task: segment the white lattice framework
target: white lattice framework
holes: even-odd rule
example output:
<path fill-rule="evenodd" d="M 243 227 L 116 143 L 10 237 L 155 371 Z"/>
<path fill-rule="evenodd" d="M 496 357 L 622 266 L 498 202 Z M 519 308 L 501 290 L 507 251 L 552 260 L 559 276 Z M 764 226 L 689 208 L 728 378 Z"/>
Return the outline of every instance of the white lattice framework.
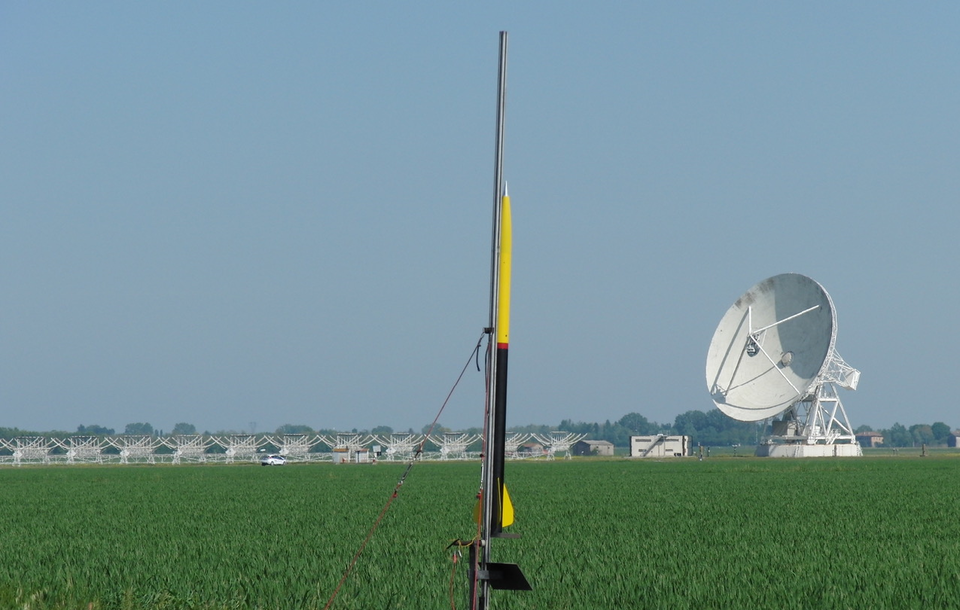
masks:
<path fill-rule="evenodd" d="M 369 434 L 351 433 L 344 433 L 338 433 L 334 436 L 319 436 L 318 440 L 330 447 L 332 452 L 337 453 L 344 454 L 347 462 L 353 461 L 359 453 L 366 453 L 370 444 L 377 441 L 377 437 Z"/>
<path fill-rule="evenodd" d="M 148 463 L 152 464 L 156 463 L 156 451 L 161 445 L 160 441 L 156 438 L 148 435 L 120 435 L 122 436 L 111 437 L 106 439 L 108 444 L 118 449 L 120 453 L 120 462 L 124 464 L 133 463 Z"/>
<path fill-rule="evenodd" d="M 772 420 L 772 433 L 758 449 L 758 454 L 778 456 L 839 455 L 861 456 L 862 452 L 847 414 L 838 395 L 837 386 L 856 391 L 861 372 L 847 364 L 835 350 L 831 350 L 821 372 L 815 381 L 810 392 L 784 412 L 779 420 Z M 832 447 L 828 451 L 819 446 Z"/>
<path fill-rule="evenodd" d="M 391 461 L 406 461 L 412 458 L 417 450 L 424 441 L 425 435 L 421 434 L 407 433 L 397 433 L 399 434 L 384 435 L 375 437 L 374 442 L 378 442 L 385 447 L 383 454 L 384 459 Z"/>
<path fill-rule="evenodd" d="M 178 464 L 183 461 L 194 462 L 204 462 L 208 457 L 206 453 L 209 448 L 215 444 L 213 437 L 205 437 L 202 435 L 176 435 L 160 439 L 160 443 L 174 451 L 171 463 Z"/>
<path fill-rule="evenodd" d="M 383 456 L 386 460 L 402 461 L 413 458 L 418 448 L 427 440 L 440 450 L 431 454 L 430 459 L 453 460 L 471 459 L 467 449 L 481 439 L 479 434 L 455 433 L 427 436 L 423 434 L 403 433 L 381 436 L 355 433 L 341 433 L 329 436 L 300 434 L 276 435 L 233 434 L 228 436 L 178 435 L 163 437 L 147 435 L 126 435 L 104 436 L 76 435 L 61 439 L 32 436 L 0 439 L 0 448 L 11 454 L 1 460 L 15 465 L 61 463 L 69 464 L 118 462 L 124 464 L 169 461 L 173 463 L 221 461 L 256 461 L 265 446 L 274 446 L 290 461 L 318 461 L 331 459 L 331 453 L 317 452 L 316 445 L 324 444 L 350 461 L 362 460 L 371 444 L 378 443 L 386 447 Z M 509 435 L 504 444 L 507 458 L 520 458 L 519 446 L 537 436 L 526 433 Z M 212 447 L 222 447 L 224 452 L 209 452 Z"/>
<path fill-rule="evenodd" d="M 355 433 L 339 433 L 336 438 L 335 448 L 346 448 L 353 452 L 359 451 L 368 447 L 375 437 L 371 435 L 366 435 Z"/>
<path fill-rule="evenodd" d="M 520 446 L 534 436 L 530 433 L 515 433 L 505 439 L 505 457 L 516 459 L 521 457 L 518 451 Z"/>
<path fill-rule="evenodd" d="M 26 463 L 41 463 L 46 464 L 50 462 L 50 453 L 54 446 L 54 444 L 43 437 L 35 436 L 22 436 L 3 442 L 4 447 L 12 452 L 12 458 L 14 465 L 20 466 Z"/>
<path fill-rule="evenodd" d="M 232 463 L 236 460 L 256 461 L 259 448 L 263 445 L 262 438 L 252 434 L 237 434 L 224 437 L 217 437 L 214 439 L 216 443 L 225 449 L 225 462 Z"/>
<path fill-rule="evenodd" d="M 108 445 L 102 437 L 77 435 L 69 437 L 65 439 L 54 439 L 53 444 L 65 451 L 66 461 L 69 464 L 82 463 L 103 463 L 103 449 Z"/>
<path fill-rule="evenodd" d="M 534 438 L 544 446 L 547 459 L 553 459 L 561 452 L 565 453 L 565 457 L 570 458 L 570 447 L 574 444 L 584 439 L 588 435 L 559 431 L 553 431 L 549 435 L 537 434 L 533 434 Z"/>
<path fill-rule="evenodd" d="M 311 449 L 316 445 L 322 442 L 322 438 L 313 435 L 303 434 L 286 434 L 278 436 L 272 437 L 272 444 L 278 448 L 278 453 L 289 461 L 307 461 L 313 459 L 319 459 L 319 454 L 315 454 L 311 453 Z"/>
<path fill-rule="evenodd" d="M 461 460 L 468 459 L 468 447 L 480 440 L 481 436 L 479 434 L 459 433 L 443 433 L 445 434 L 429 436 L 429 439 L 433 444 L 439 447 L 440 460 Z"/>

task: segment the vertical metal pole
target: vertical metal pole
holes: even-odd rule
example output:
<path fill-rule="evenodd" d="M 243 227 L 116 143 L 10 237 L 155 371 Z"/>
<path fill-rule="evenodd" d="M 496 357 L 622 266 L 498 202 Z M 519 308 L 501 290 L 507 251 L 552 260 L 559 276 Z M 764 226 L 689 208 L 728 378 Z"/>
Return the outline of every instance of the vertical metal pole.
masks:
<path fill-rule="evenodd" d="M 493 235 L 491 262 L 491 286 L 489 327 L 493 328 L 496 322 L 499 282 L 499 258 L 502 192 L 503 184 L 503 162 L 506 82 L 508 35 L 505 31 L 500 31 L 498 83 L 496 125 L 495 152 L 495 168 L 492 235 Z"/>
<path fill-rule="evenodd" d="M 495 168 L 493 218 L 493 238 L 491 262 L 491 287 L 489 327 L 491 331 L 488 341 L 489 351 L 489 375 L 487 391 L 487 417 L 484 443 L 482 504 L 481 511 L 481 530 L 478 567 L 485 575 L 490 559 L 490 543 L 494 506 L 496 479 L 492 466 L 495 447 L 494 439 L 497 425 L 494 406 L 497 378 L 497 351 L 493 344 L 496 340 L 496 328 L 499 297 L 501 208 L 503 181 L 503 146 L 505 115 L 506 78 L 508 34 L 501 30 L 499 38 L 499 60 L 495 158 Z M 488 606 L 489 582 L 484 578 L 479 581 L 480 586 L 474 590 L 473 609 L 486 610 Z"/>
<path fill-rule="evenodd" d="M 479 567 L 479 553 L 477 540 L 469 546 L 469 569 L 468 573 L 469 577 L 469 596 L 467 602 L 466 610 L 472 610 L 478 607 L 480 592 L 478 589 L 480 583 L 475 572 Z"/>

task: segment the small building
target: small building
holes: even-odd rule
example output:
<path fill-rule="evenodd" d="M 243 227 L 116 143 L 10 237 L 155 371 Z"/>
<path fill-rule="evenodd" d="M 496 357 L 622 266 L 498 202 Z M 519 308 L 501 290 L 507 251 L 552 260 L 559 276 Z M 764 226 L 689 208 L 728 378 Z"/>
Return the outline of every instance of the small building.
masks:
<path fill-rule="evenodd" d="M 870 431 L 861 433 L 855 435 L 857 442 L 863 447 L 876 447 L 880 446 L 884 443 L 884 439 L 883 435 L 877 432 Z"/>
<path fill-rule="evenodd" d="M 951 432 L 947 437 L 947 441 L 948 447 L 954 447 L 952 448 L 960 447 L 960 430 Z"/>
<path fill-rule="evenodd" d="M 648 457 L 652 458 L 673 457 L 685 457 L 690 455 L 690 437 L 680 435 L 670 436 L 660 434 L 644 436 L 630 436 L 630 457 Z"/>
<path fill-rule="evenodd" d="M 608 441 L 600 440 L 580 440 L 572 446 L 571 450 L 573 455 L 578 456 L 614 456 L 614 445 Z"/>
<path fill-rule="evenodd" d="M 545 454 L 545 450 L 543 444 L 532 442 L 526 442 L 517 447 L 516 457 L 538 457 Z"/>

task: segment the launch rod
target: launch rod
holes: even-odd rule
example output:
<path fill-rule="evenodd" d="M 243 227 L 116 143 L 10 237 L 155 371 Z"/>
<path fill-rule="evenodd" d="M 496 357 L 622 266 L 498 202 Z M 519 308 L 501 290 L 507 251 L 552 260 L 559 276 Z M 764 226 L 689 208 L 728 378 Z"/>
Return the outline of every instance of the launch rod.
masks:
<path fill-rule="evenodd" d="M 505 380 L 498 371 L 506 363 L 500 361 L 499 350 L 495 344 L 498 336 L 501 264 L 501 244 L 503 201 L 503 151 L 507 66 L 508 35 L 506 31 L 500 31 L 499 42 L 498 97 L 497 101 L 493 222 L 492 235 L 490 317 L 488 326 L 491 330 L 488 371 L 486 435 L 484 441 L 483 476 L 483 487 L 481 513 L 481 530 L 479 568 L 485 572 L 490 561 L 490 541 L 495 529 L 499 529 L 498 504 L 502 479 L 502 455 L 499 477 L 494 464 L 499 442 L 499 451 L 503 452 L 503 422 L 502 409 L 497 408 L 497 395 L 505 390 Z M 479 579 L 479 588 L 473 587 L 473 607 L 479 610 L 487 610 L 490 589 L 488 579 Z"/>
<path fill-rule="evenodd" d="M 496 120 L 494 191 L 491 266 L 491 283 L 489 327 L 494 328 L 496 324 L 499 270 L 499 256 L 501 221 L 501 206 L 503 182 L 503 161 L 505 118 L 505 108 L 507 65 L 508 35 L 507 31 L 500 31 L 498 83 L 498 94 Z"/>

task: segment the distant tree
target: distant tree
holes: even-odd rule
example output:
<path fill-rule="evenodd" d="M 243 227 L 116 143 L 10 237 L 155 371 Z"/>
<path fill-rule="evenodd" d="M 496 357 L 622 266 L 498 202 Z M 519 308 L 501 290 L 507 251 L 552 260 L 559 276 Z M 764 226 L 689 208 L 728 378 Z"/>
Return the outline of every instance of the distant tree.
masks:
<path fill-rule="evenodd" d="M 152 435 L 154 432 L 152 425 L 148 423 L 128 423 L 125 428 L 125 434 L 134 435 Z"/>
<path fill-rule="evenodd" d="M 931 427 L 933 435 L 937 443 L 942 444 L 946 443 L 951 431 L 950 426 L 943 422 L 935 422 Z"/>
<path fill-rule="evenodd" d="M 884 444 L 893 447 L 908 447 L 913 445 L 913 436 L 906 427 L 899 423 L 895 423 L 892 427 L 886 430 L 882 431 L 884 438 Z"/>
<path fill-rule="evenodd" d="M 651 434 L 657 427 L 655 423 L 649 422 L 647 418 L 638 413 L 632 412 L 622 417 L 617 423 L 634 435 L 644 435 Z"/>
<path fill-rule="evenodd" d="M 384 435 L 389 435 L 394 433 L 392 427 L 384 425 L 379 426 L 372 427 L 371 434 Z"/>
<path fill-rule="evenodd" d="M 601 424 L 594 422 L 577 422 L 567 419 L 562 420 L 557 427 L 547 426 L 525 426 L 522 431 L 548 434 L 553 431 L 559 431 L 586 435 L 589 440 L 605 440 L 619 447 L 629 447 L 630 435 L 641 434 L 650 434 L 660 431 L 669 431 L 669 426 L 661 426 L 654 422 L 650 422 L 641 415 L 633 413 L 623 417 L 615 423 L 608 420 Z M 625 421 L 633 427 L 622 425 Z"/>
<path fill-rule="evenodd" d="M 427 424 L 422 427 L 421 432 L 425 434 L 431 433 L 431 427 L 433 434 L 442 434 L 452 432 L 452 429 L 442 426 L 438 421 L 435 425 L 431 424 Z"/>
<path fill-rule="evenodd" d="M 0 438 L 9 439 L 14 438 L 18 436 L 34 436 L 38 434 L 35 432 L 22 430 L 16 427 L 12 428 L 4 427 L 0 427 Z"/>
<path fill-rule="evenodd" d="M 924 444 L 929 445 L 935 442 L 934 434 L 930 425 L 924 424 L 914 424 L 909 430 L 915 446 Z"/>
<path fill-rule="evenodd" d="M 699 417 L 703 413 L 699 411 L 687 411 L 675 417 L 674 424 L 672 430 L 674 434 L 689 436 L 693 439 L 697 438 L 698 423 L 703 426 L 703 420 Z"/>
<path fill-rule="evenodd" d="M 854 432 L 856 434 L 860 434 L 873 431 L 873 428 L 868 424 L 863 424 L 855 429 Z"/>
<path fill-rule="evenodd" d="M 707 418 L 704 412 L 697 410 L 691 410 L 676 416 L 674 424 L 674 429 L 677 434 L 691 436 L 696 443 L 697 431 L 707 428 Z"/>
<path fill-rule="evenodd" d="M 306 425 L 285 424 L 276 429 L 276 434 L 313 434 L 313 429 Z"/>
<path fill-rule="evenodd" d="M 568 419 L 563 419 L 558 427 L 558 431 L 571 432 L 577 434 L 586 434 L 590 440 L 601 440 L 600 435 L 601 429 L 600 424 L 596 423 L 582 422 L 574 422 Z"/>
<path fill-rule="evenodd" d="M 90 426 L 79 425 L 77 429 L 78 434 L 92 435 L 94 436 L 111 435 L 115 434 L 115 430 L 111 428 L 107 428 L 99 425 L 88 425 Z"/>
<path fill-rule="evenodd" d="M 676 434 L 690 436 L 692 445 L 700 444 L 708 446 L 726 446 L 740 444 L 752 444 L 757 442 L 757 429 L 756 424 L 749 422 L 740 422 L 727 416 L 717 409 L 713 409 L 708 412 L 704 412 L 696 410 L 688 411 L 677 416 L 670 432 Z"/>
<path fill-rule="evenodd" d="M 508 427 L 508 433 L 525 433 L 548 434 L 557 428 L 548 425 L 528 424 L 529 425 L 513 426 Z M 472 429 L 467 429 L 468 432 L 477 433 Z M 482 433 L 482 428 L 479 432 Z"/>
<path fill-rule="evenodd" d="M 176 435 L 193 435 L 197 434 L 196 427 L 192 424 L 181 422 L 176 424 L 175 425 L 171 434 Z"/>

